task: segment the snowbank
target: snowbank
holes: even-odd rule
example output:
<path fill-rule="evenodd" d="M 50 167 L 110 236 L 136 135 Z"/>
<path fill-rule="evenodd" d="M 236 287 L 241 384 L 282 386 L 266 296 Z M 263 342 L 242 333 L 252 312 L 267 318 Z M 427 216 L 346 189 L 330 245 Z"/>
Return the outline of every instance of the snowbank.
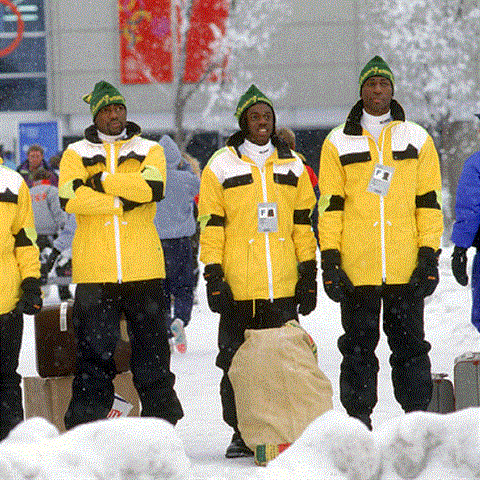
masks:
<path fill-rule="evenodd" d="M 397 417 L 371 432 L 360 422 L 343 414 L 333 411 L 328 412 L 315 420 L 295 443 L 266 467 L 265 478 L 279 480 L 322 480 L 333 478 L 353 480 L 401 480 L 406 479 L 429 480 L 437 479 L 448 480 L 472 479 L 480 477 L 480 408 L 472 408 L 444 415 L 424 412 L 416 412 Z"/>
<path fill-rule="evenodd" d="M 480 408 L 472 408 L 444 415 L 424 412 L 416 412 L 396 417 L 371 433 L 360 421 L 333 410 L 317 418 L 294 444 L 264 468 L 258 467 L 256 473 L 227 472 L 221 479 L 296 480 L 395 480 L 414 479 L 471 480 L 480 478 Z M 5 480 L 148 480 L 154 479 L 193 480 L 190 464 L 181 441 L 170 424 L 157 418 L 128 418 L 105 420 L 83 425 L 60 435 L 54 426 L 40 418 L 29 419 L 18 426 L 0 445 L 0 479 Z"/>
<path fill-rule="evenodd" d="M 182 442 L 170 424 L 160 419 L 127 417 L 122 419 L 105 420 L 82 425 L 60 435 L 56 429 L 45 420 L 40 418 L 29 419 L 16 427 L 4 441 L 0 443 L 0 479 L 5 480 L 21 480 L 25 479 L 46 480 L 165 480 L 183 480 L 190 467 Z"/>

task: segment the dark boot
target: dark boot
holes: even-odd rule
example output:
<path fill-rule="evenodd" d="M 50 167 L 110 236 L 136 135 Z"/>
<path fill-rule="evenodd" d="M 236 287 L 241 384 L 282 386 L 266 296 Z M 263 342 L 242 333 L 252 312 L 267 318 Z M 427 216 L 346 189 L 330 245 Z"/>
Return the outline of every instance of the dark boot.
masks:
<path fill-rule="evenodd" d="M 372 429 L 372 425 L 370 417 L 368 414 L 358 414 L 353 416 L 355 418 L 356 418 L 366 425 L 369 430 L 371 431 Z"/>
<path fill-rule="evenodd" d="M 254 455 L 254 452 L 248 448 L 241 437 L 240 432 L 234 432 L 230 445 L 227 448 L 225 455 L 226 459 L 227 458 L 250 457 Z"/>

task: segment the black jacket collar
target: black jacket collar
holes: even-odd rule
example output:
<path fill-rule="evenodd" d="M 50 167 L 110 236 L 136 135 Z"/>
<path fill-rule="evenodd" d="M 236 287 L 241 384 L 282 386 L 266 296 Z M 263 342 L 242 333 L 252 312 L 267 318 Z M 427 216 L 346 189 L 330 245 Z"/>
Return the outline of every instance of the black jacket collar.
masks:
<path fill-rule="evenodd" d="M 278 154 L 278 158 L 292 158 L 294 157 L 287 143 L 275 135 L 272 135 L 271 140 L 273 145 L 277 150 Z M 241 154 L 239 150 L 239 146 L 245 141 L 246 135 L 241 129 L 229 137 L 226 144 L 235 148 L 235 150 L 238 156 L 241 157 Z"/>
<path fill-rule="evenodd" d="M 95 125 L 90 125 L 85 131 L 85 138 L 92 143 L 102 143 L 98 135 L 97 129 Z M 127 121 L 126 126 L 126 136 L 125 140 L 129 139 L 136 135 L 141 135 L 141 128 L 137 124 L 133 122 Z"/>
<path fill-rule="evenodd" d="M 363 108 L 363 101 L 359 100 L 354 106 L 351 110 L 347 118 L 343 131 L 347 135 L 354 135 L 358 136 L 362 135 L 363 130 L 361 124 L 361 119 Z M 392 99 L 390 105 L 390 109 L 392 116 L 393 120 L 401 121 L 405 121 L 405 114 L 403 109 L 399 103 L 396 100 Z"/>

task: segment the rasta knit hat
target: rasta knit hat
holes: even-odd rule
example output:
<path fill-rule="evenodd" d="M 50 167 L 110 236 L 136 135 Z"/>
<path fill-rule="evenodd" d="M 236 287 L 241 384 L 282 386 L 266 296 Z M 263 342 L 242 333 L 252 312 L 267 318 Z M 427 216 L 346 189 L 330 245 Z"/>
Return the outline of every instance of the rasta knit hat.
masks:
<path fill-rule="evenodd" d="M 116 88 L 106 81 L 101 81 L 96 83 L 93 92 L 82 96 L 83 100 L 90 105 L 90 110 L 94 118 L 100 109 L 111 104 L 120 104 L 125 106 L 125 99 Z"/>
<path fill-rule="evenodd" d="M 381 76 L 388 79 L 392 83 L 392 90 L 394 86 L 394 76 L 391 70 L 386 62 L 379 56 L 375 56 L 367 63 L 360 73 L 359 81 L 360 91 L 365 81 L 369 78 L 373 76 Z"/>
<path fill-rule="evenodd" d="M 249 107 L 257 103 L 262 102 L 267 104 L 273 109 L 273 104 L 271 100 L 264 94 L 254 85 L 252 84 L 249 88 L 241 97 L 238 103 L 236 110 L 235 115 L 239 122 L 242 115 Z"/>

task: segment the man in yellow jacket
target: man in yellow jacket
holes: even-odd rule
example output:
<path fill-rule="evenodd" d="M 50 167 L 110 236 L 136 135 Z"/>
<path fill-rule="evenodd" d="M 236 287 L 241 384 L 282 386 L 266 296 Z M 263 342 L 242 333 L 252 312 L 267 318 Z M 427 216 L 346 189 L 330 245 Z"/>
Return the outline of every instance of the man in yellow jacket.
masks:
<path fill-rule="evenodd" d="M 352 109 L 345 123 L 332 130 L 324 142 L 321 153 L 319 177 L 319 236 L 324 287 L 328 296 L 341 304 L 342 323 L 345 333 L 338 342 L 343 357 L 340 380 L 341 401 L 349 414 L 360 419 L 371 429 L 370 416 L 377 401 L 377 383 L 378 361 L 374 353 L 379 340 L 379 316 L 383 305 L 383 325 L 392 353 L 390 359 L 395 397 L 405 411 L 425 410 L 430 402 L 432 387 L 429 356 L 430 345 L 424 338 L 424 298 L 432 294 L 438 283 L 438 255 L 443 226 L 441 207 L 441 180 L 438 156 L 431 137 L 419 125 L 406 120 L 402 107 L 393 99 L 394 81 L 393 73 L 381 57 L 375 56 L 362 70 L 359 81 L 361 98 Z"/>
<path fill-rule="evenodd" d="M 63 154 L 60 166 L 59 193 L 61 203 L 67 213 L 75 214 L 77 224 L 72 247 L 72 281 L 77 284 L 73 309 L 73 319 L 78 341 L 76 370 L 72 388 L 72 398 L 65 416 L 65 427 L 71 428 L 78 424 L 106 417 L 112 405 L 114 397 L 113 380 L 116 370 L 113 354 L 120 335 L 120 316 L 124 313 L 132 349 L 131 368 L 134 383 L 142 404 L 142 416 L 160 417 L 174 424 L 183 416 L 182 408 L 174 390 L 174 375 L 170 370 L 170 355 L 165 319 L 167 304 L 163 289 L 165 274 L 162 246 L 153 221 L 157 202 L 163 198 L 166 176 L 166 166 L 162 147 L 158 143 L 142 138 L 139 126 L 126 120 L 125 98 L 109 83 L 102 81 L 96 84 L 92 93 L 83 97 L 89 106 L 95 123 L 85 130 L 85 139 L 71 144 Z"/>
<path fill-rule="evenodd" d="M 0 256 L 0 441 L 4 439 L 12 428 L 23 420 L 22 394 L 20 384 L 21 376 L 17 373 L 23 329 L 23 314 L 32 315 L 38 312 L 42 306 L 40 283 L 40 267 L 39 252 L 36 242 L 36 232 L 30 194 L 28 187 L 20 174 L 3 165 L 3 159 L 0 158 L 0 215 L 2 226 L 0 230 L 0 247 L 2 252 Z"/>
<path fill-rule="evenodd" d="M 224 421 L 234 429 L 234 435 L 226 453 L 229 458 L 254 454 L 245 445 L 238 430 L 234 393 L 227 374 L 234 354 L 243 342 L 245 329 L 277 328 L 292 319 L 298 319 L 297 311 L 306 316 L 316 307 L 316 243 L 310 221 L 310 216 L 316 200 L 308 173 L 299 157 L 275 135 L 275 117 L 272 102 L 253 84 L 239 101 L 236 113 L 241 130 L 228 139 L 227 146 L 215 153 L 203 170 L 199 198 L 199 208 L 201 260 L 205 265 L 204 275 L 207 282 L 207 297 L 211 310 L 221 314 L 219 330 L 219 353 L 216 363 L 224 372 L 220 387 Z"/>

